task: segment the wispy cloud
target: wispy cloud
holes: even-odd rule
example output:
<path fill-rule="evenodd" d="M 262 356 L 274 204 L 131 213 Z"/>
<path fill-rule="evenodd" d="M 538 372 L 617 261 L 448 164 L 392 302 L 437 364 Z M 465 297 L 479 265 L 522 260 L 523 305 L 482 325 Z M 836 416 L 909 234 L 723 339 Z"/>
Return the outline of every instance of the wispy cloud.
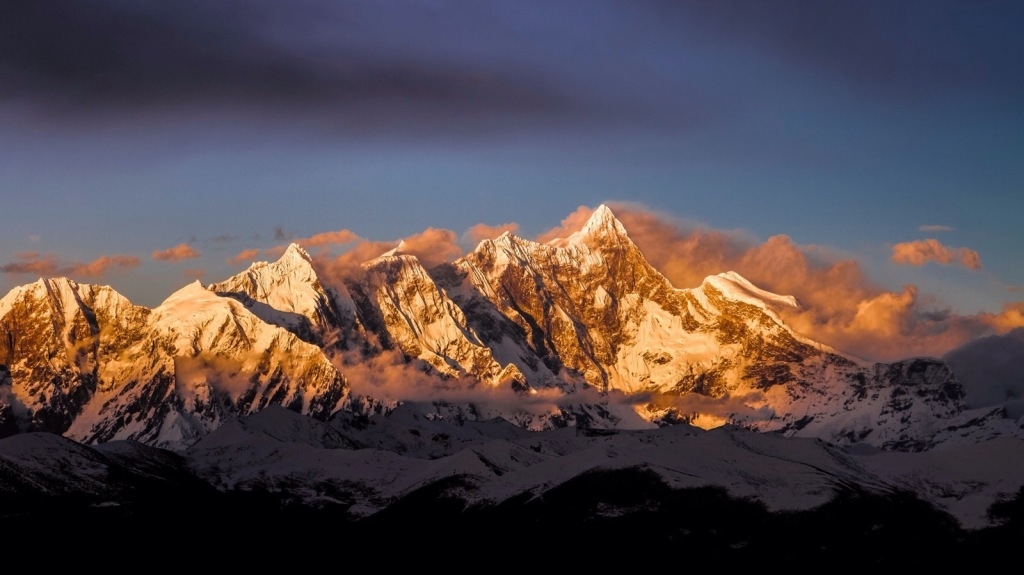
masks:
<path fill-rule="evenodd" d="M 454 231 L 430 227 L 421 232 L 403 239 L 398 247 L 400 253 L 415 255 L 425 267 L 431 267 L 454 259 L 462 255 L 463 251 L 457 242 L 457 236 Z"/>
<path fill-rule="evenodd" d="M 288 244 L 280 244 L 263 250 L 265 256 L 274 258 L 279 257 L 286 251 L 289 243 L 295 243 L 308 250 L 315 248 L 327 248 L 333 246 L 343 246 L 359 242 L 366 241 L 351 230 L 345 229 L 317 233 L 307 237 L 296 238 L 293 234 L 287 233 L 280 226 L 275 229 L 273 236 L 276 241 L 288 241 Z M 256 255 L 253 254 L 243 259 L 250 259 Z M 242 253 L 251 253 L 253 250 L 246 250 Z"/>
<path fill-rule="evenodd" d="M 153 251 L 151 255 L 154 260 L 175 262 L 187 259 L 192 259 L 200 257 L 200 253 L 186 243 L 183 243 L 176 246 L 163 250 L 159 250 Z"/>
<path fill-rule="evenodd" d="M 509 385 L 475 385 L 472 381 L 442 378 L 426 369 L 426 364 L 420 360 L 411 361 L 396 350 L 382 352 L 370 358 L 357 353 L 338 354 L 331 357 L 335 367 L 346 376 L 353 396 L 366 396 L 385 401 L 416 401 L 427 402 L 440 401 L 455 404 L 472 404 L 485 418 L 519 412 L 533 416 L 554 415 L 566 408 L 585 403 L 604 404 L 622 419 L 620 427 L 649 427 L 653 425 L 638 416 L 634 407 L 649 403 L 651 398 L 648 394 L 628 395 L 616 392 L 602 394 L 593 389 L 582 389 L 570 394 L 556 388 L 539 389 L 528 395 L 519 394 Z M 709 398 L 701 406 L 710 409 L 719 407 L 720 401 Z M 750 409 L 740 405 L 739 409 Z"/>
<path fill-rule="evenodd" d="M 229 258 L 228 262 L 235 265 L 250 262 L 260 255 L 261 250 L 257 248 L 251 248 L 243 250 L 234 256 Z"/>
<path fill-rule="evenodd" d="M 459 245 L 457 235 L 454 231 L 430 227 L 419 233 L 394 241 L 374 241 L 362 240 L 340 255 L 325 253 L 313 255 L 319 274 L 329 282 L 340 283 L 359 276 L 363 273 L 362 264 L 379 256 L 388 251 L 395 249 L 398 253 L 416 256 L 424 267 L 429 268 L 455 259 L 465 253 Z"/>
<path fill-rule="evenodd" d="M 0 266 L 0 271 L 6 274 L 36 275 L 42 277 L 64 276 L 93 278 L 102 276 L 111 269 L 128 269 L 136 267 L 141 263 L 138 257 L 120 254 L 114 255 L 104 255 L 88 262 L 62 262 L 54 253 L 40 254 L 36 252 L 23 252 L 16 255 L 17 261 Z"/>
<path fill-rule="evenodd" d="M 972 270 L 978 270 L 982 267 L 980 255 L 974 250 L 962 247 L 948 247 L 935 239 L 925 239 L 895 244 L 892 249 L 892 259 L 894 263 L 917 266 L 922 266 L 930 262 L 946 265 L 957 264 Z"/>
<path fill-rule="evenodd" d="M 920 232 L 933 233 L 938 233 L 954 231 L 953 227 L 942 225 L 922 225 L 918 228 Z"/>

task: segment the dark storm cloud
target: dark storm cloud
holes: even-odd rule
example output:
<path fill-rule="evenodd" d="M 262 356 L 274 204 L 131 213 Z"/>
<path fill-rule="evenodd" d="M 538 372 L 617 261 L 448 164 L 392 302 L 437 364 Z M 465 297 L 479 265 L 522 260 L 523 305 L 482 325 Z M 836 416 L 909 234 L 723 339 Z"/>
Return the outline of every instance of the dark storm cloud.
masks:
<path fill-rule="evenodd" d="M 310 119 L 346 129 L 374 129 L 384 125 L 403 125 L 403 129 L 439 128 L 449 130 L 469 123 L 488 129 L 488 122 L 567 121 L 598 115 L 544 74 L 496 55 L 483 62 L 433 52 L 433 42 L 422 42 L 470 29 L 469 23 L 417 22 L 408 8 L 361 3 L 237 1 L 148 1 L 8 0 L 0 4 L 0 100 L 26 105 L 38 121 L 100 120 L 131 113 L 199 113 L 210 108 L 272 119 Z M 403 45 L 402 35 L 413 37 Z"/>
<path fill-rule="evenodd" d="M 944 357 L 964 385 L 967 395 L 967 401 L 972 406 L 985 406 L 1007 402 L 1008 409 L 1014 411 L 1013 416 L 1018 417 L 1024 414 L 1021 410 L 1024 409 L 1024 328 L 1017 328 L 1003 335 L 995 335 L 974 340 L 948 353 Z"/>
<path fill-rule="evenodd" d="M 715 39 L 724 38 L 745 42 L 792 62 L 813 68 L 816 74 L 832 73 L 851 81 L 853 86 L 897 97 L 918 97 L 956 87 L 967 87 L 1008 96 L 1020 96 L 1024 89 L 1024 35 L 1019 32 L 1024 24 L 1024 3 L 1008 1 L 924 0 L 894 2 L 879 0 L 863 2 L 823 2 L 819 0 L 794 0 L 771 2 L 718 0 L 713 2 L 666 3 L 710 32 Z"/>

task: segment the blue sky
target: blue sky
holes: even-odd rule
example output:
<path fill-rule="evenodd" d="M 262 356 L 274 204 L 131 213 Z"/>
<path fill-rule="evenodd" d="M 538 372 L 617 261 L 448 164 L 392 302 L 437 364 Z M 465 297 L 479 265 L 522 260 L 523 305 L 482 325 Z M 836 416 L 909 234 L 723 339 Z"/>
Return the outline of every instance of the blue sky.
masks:
<path fill-rule="evenodd" d="M 13 0 L 0 5 L 0 199 L 5 217 L 0 232 L 0 292 L 50 272 L 113 286 L 137 303 L 153 306 L 193 277 L 215 282 L 246 267 L 228 260 L 246 249 L 268 249 L 286 239 L 346 228 L 369 240 L 396 240 L 434 226 L 461 234 L 475 224 L 518 223 L 520 236 L 533 237 L 556 225 L 580 205 L 633 201 L 685 228 L 699 225 L 743 234 L 756 243 L 780 234 L 860 263 L 873 282 L 891 291 L 913 283 L 934 307 L 972 315 L 1024 300 L 1024 225 L 1024 5 L 1013 2 L 928 1 L 915 2 L 435 1 L 161 2 L 100 0 L 93 2 Z M 952 261 L 893 262 L 894 245 L 931 238 L 952 251 Z M 198 257 L 158 260 L 152 254 L 185 243 Z M 982 261 L 978 270 L 964 265 L 958 249 L 972 250 Z"/>

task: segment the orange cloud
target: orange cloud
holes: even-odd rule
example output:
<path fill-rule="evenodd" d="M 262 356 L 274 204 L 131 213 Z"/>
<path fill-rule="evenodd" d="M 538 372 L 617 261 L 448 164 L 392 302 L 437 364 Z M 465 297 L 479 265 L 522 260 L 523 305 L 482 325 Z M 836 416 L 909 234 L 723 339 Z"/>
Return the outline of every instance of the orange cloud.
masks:
<path fill-rule="evenodd" d="M 931 261 L 945 265 L 956 263 L 973 270 L 981 269 L 981 261 L 979 253 L 967 248 L 953 248 L 945 246 L 935 239 L 926 239 L 895 244 L 893 248 L 892 260 L 894 263 L 918 266 L 922 266 Z"/>
<path fill-rule="evenodd" d="M 191 269 L 186 269 L 182 272 L 185 277 L 192 279 L 197 279 L 205 274 L 207 272 L 203 269 L 195 268 L 189 268 Z"/>
<path fill-rule="evenodd" d="M 177 262 L 186 259 L 192 259 L 200 257 L 200 253 L 184 242 L 180 244 L 164 250 L 159 250 L 153 251 L 151 255 L 154 260 Z"/>
<path fill-rule="evenodd" d="M 336 256 L 326 253 L 314 255 L 314 263 L 320 277 L 329 283 L 342 283 L 348 280 L 357 278 L 363 273 L 362 264 L 394 249 L 399 253 L 416 256 L 424 267 L 429 268 L 442 263 L 450 261 L 462 255 L 463 251 L 457 242 L 457 236 L 454 231 L 434 228 L 428 228 L 422 232 L 405 238 L 399 241 L 376 241 L 362 240 L 344 253 Z"/>
<path fill-rule="evenodd" d="M 290 239 L 289 243 L 296 243 L 308 250 L 316 247 L 323 248 L 327 246 L 349 244 L 364 240 L 355 233 L 347 229 L 338 230 L 318 233 L 308 237 L 302 238 Z M 280 244 L 262 251 L 268 258 L 278 258 L 287 250 L 288 244 Z M 275 239 L 288 239 L 287 235 L 278 228 L 275 232 Z M 242 253 L 248 253 L 253 250 L 247 250 Z M 254 255 L 244 259 L 251 259 Z"/>
<path fill-rule="evenodd" d="M 321 278 L 329 283 L 341 284 L 348 280 L 362 276 L 362 264 L 396 247 L 398 242 L 381 242 L 365 241 L 357 244 L 343 254 L 336 256 L 321 254 L 314 256 L 314 262 L 318 274 Z"/>
<path fill-rule="evenodd" d="M 228 260 L 228 263 L 235 264 L 240 264 L 252 261 L 260 254 L 261 250 L 257 248 L 253 248 L 251 249 L 246 249 L 240 252 Z"/>
<path fill-rule="evenodd" d="M 28 274 L 42 276 L 42 277 L 59 275 L 60 265 L 53 254 L 47 254 L 43 257 L 37 252 L 25 252 L 15 255 L 21 261 L 11 262 L 0 267 L 0 270 L 7 274 Z"/>
<path fill-rule="evenodd" d="M 581 205 L 571 214 L 561 221 L 561 225 L 539 235 L 535 240 L 540 243 L 547 243 L 557 239 L 567 237 L 582 228 L 595 209 Z"/>
<path fill-rule="evenodd" d="M 305 248 L 316 247 L 327 245 L 342 245 L 351 243 L 362 239 L 356 234 L 346 228 L 341 230 L 317 233 L 310 237 L 294 240 L 294 242 Z"/>
<path fill-rule="evenodd" d="M 463 251 L 457 242 L 457 236 L 453 231 L 429 227 L 422 232 L 403 239 L 398 247 L 399 253 L 415 255 L 425 267 L 432 267 L 439 264 L 451 261 L 462 255 Z"/>
<path fill-rule="evenodd" d="M 7 274 L 29 274 L 44 277 L 64 276 L 85 277 L 100 277 L 112 268 L 129 269 L 138 266 L 140 262 L 139 258 L 127 255 L 119 255 L 101 256 L 89 262 L 61 263 L 54 254 L 41 255 L 36 252 L 25 252 L 15 255 L 20 261 L 9 263 L 0 267 L 0 271 Z"/>
<path fill-rule="evenodd" d="M 1006 333 L 1017 327 L 1024 326 L 1024 302 L 1013 302 L 1005 305 L 999 314 L 980 314 L 984 322 L 993 327 L 997 333 L 1002 334 Z"/>
<path fill-rule="evenodd" d="M 463 237 L 475 245 L 484 240 L 489 239 L 494 239 L 506 232 L 515 233 L 519 230 L 519 224 L 510 222 L 494 226 L 481 223 L 473 226 L 464 233 Z"/>
<path fill-rule="evenodd" d="M 76 264 L 72 266 L 70 275 L 78 275 L 88 277 L 98 277 L 104 275 L 108 269 L 113 268 L 127 269 L 137 267 L 141 261 L 137 257 L 124 255 L 113 255 L 111 256 L 102 256 L 90 262 L 83 264 Z"/>

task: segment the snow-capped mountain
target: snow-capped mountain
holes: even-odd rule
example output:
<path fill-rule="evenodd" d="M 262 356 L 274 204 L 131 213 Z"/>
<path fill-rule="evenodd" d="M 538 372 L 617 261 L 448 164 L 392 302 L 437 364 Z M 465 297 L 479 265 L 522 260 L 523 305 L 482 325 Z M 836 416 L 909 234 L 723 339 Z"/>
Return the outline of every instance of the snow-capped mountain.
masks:
<path fill-rule="evenodd" d="M 89 286 L 62 279 L 41 281 L 13 292 L 3 299 L 0 326 L 4 343 L 0 357 L 10 373 L 10 387 L 2 391 L 5 411 L 19 429 L 53 431 L 89 444 L 122 438 L 139 440 L 153 445 L 180 447 L 191 443 L 224 421 L 275 403 L 324 419 L 337 411 L 346 392 L 346 382 L 318 347 L 300 340 L 294 333 L 263 321 L 234 299 L 219 296 L 197 283 L 182 288 L 154 310 L 134 306 L 108 287 Z"/>
<path fill-rule="evenodd" d="M 344 285 L 328 288 L 323 285 L 312 266 L 312 257 L 302 248 L 293 242 L 276 262 L 257 262 L 241 273 L 221 282 L 210 284 L 207 288 L 219 295 L 237 299 L 264 322 L 284 328 L 296 334 L 305 341 L 323 346 L 338 344 L 337 338 L 360 329 L 355 322 L 354 305 Z"/>
<path fill-rule="evenodd" d="M 0 432 L 50 430 L 90 444 L 122 438 L 182 449 L 223 424 L 275 404 L 325 420 L 345 409 L 365 409 L 375 398 L 350 398 L 344 372 L 357 364 L 372 379 L 375 357 L 398 353 L 418 374 L 463 392 L 455 405 L 439 395 L 434 416 L 461 419 L 500 416 L 532 429 L 570 425 L 599 428 L 688 422 L 708 428 L 728 421 L 756 430 L 819 438 L 844 445 L 862 442 L 883 448 L 921 450 L 941 442 L 982 440 L 997 434 L 1019 434 L 1021 429 L 998 410 L 965 411 L 962 386 L 945 363 L 924 357 L 891 364 L 865 365 L 787 328 L 775 311 L 799 305 L 794 298 L 764 291 L 732 271 L 709 277 L 697 288 L 678 289 L 648 263 L 610 209 L 601 205 L 579 232 L 544 245 L 508 234 L 486 241 L 459 260 L 429 269 L 400 247 L 364 263 L 361 272 L 336 285 L 323 285 L 310 255 L 293 243 L 276 262 L 258 262 L 234 277 L 205 287 L 197 282 L 181 289 L 152 311 L 132 304 L 108 287 L 81 285 L 66 279 L 43 280 L 14 290 L 0 301 Z M 473 403 L 475 393 L 505 393 L 484 409 Z"/>

